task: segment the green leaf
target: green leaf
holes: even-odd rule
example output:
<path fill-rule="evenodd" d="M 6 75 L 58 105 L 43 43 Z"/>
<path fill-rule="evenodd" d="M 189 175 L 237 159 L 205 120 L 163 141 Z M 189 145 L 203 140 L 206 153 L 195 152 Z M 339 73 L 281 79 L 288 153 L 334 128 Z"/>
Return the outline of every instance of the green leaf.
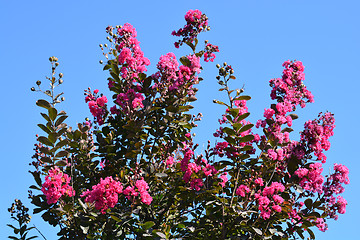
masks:
<path fill-rule="evenodd" d="M 48 109 L 52 107 L 50 103 L 47 101 L 43 99 L 39 99 L 38 101 L 37 99 L 36 105 L 44 108 Z"/>
<path fill-rule="evenodd" d="M 66 166 L 68 163 L 67 162 L 63 160 L 60 160 L 56 162 L 55 165 L 58 166 Z"/>
<path fill-rule="evenodd" d="M 53 132 L 48 135 L 48 139 L 54 144 L 57 140 L 58 136 L 56 132 Z"/>
<path fill-rule="evenodd" d="M 121 219 L 113 215 L 111 215 L 111 218 L 117 222 L 121 222 Z"/>
<path fill-rule="evenodd" d="M 40 188 L 34 185 L 31 185 L 29 188 L 31 189 L 40 190 Z"/>
<path fill-rule="evenodd" d="M 33 214 L 35 214 L 39 213 L 45 209 L 42 208 L 34 208 L 33 210 Z"/>
<path fill-rule="evenodd" d="M 57 116 L 57 112 L 56 108 L 51 107 L 51 108 L 48 109 L 48 113 L 51 120 L 54 121 L 55 120 Z"/>
<path fill-rule="evenodd" d="M 184 56 L 180 58 L 180 62 L 185 66 L 190 66 L 191 64 L 190 60 L 186 57 Z"/>
<path fill-rule="evenodd" d="M 110 67 L 110 64 L 108 64 L 104 66 L 103 71 L 110 69 L 111 65 Z"/>
<path fill-rule="evenodd" d="M 241 138 L 240 137 L 240 142 L 244 143 L 242 142 L 248 142 L 253 140 L 254 139 L 254 135 L 250 135 L 252 134 L 248 135 L 247 135 Z"/>
<path fill-rule="evenodd" d="M 255 125 L 253 124 L 248 124 L 244 126 L 239 130 L 239 133 L 244 132 L 250 129 Z"/>
<path fill-rule="evenodd" d="M 20 240 L 19 238 L 12 236 L 8 236 L 9 239 Z M 16 232 L 15 234 L 17 234 Z"/>
<path fill-rule="evenodd" d="M 66 139 L 65 139 L 61 141 L 56 144 L 56 147 L 59 148 L 60 148 L 68 144 L 69 141 Z"/>
<path fill-rule="evenodd" d="M 39 136 L 41 137 L 38 137 L 38 141 L 42 143 L 43 144 L 47 145 L 48 146 L 54 146 L 54 144 L 47 138 L 43 136 Z"/>
<path fill-rule="evenodd" d="M 239 122 L 237 122 L 232 125 L 235 131 L 238 132 L 238 131 L 243 125 Z"/>
<path fill-rule="evenodd" d="M 289 133 L 293 131 L 293 129 L 288 127 L 285 128 L 281 130 L 283 131 L 280 131 L 284 133 L 285 132 L 289 132 Z"/>
<path fill-rule="evenodd" d="M 235 139 L 231 138 L 233 137 L 227 136 L 229 137 L 225 137 L 224 140 L 225 140 L 232 145 L 235 145 L 236 143 Z"/>
<path fill-rule="evenodd" d="M 228 106 L 228 105 L 221 101 L 217 100 L 214 99 L 213 102 L 217 104 Z"/>
<path fill-rule="evenodd" d="M 59 126 L 68 116 L 62 115 L 64 116 L 61 116 L 57 119 L 55 123 L 55 127 Z"/>
<path fill-rule="evenodd" d="M 298 115 L 296 114 L 292 114 L 294 113 L 288 115 L 292 118 L 292 120 L 298 119 Z"/>
<path fill-rule="evenodd" d="M 240 109 L 238 108 L 233 108 L 229 110 L 230 113 L 234 118 L 238 116 L 239 112 Z"/>
<path fill-rule="evenodd" d="M 64 150 L 61 151 L 59 151 L 56 155 L 55 157 L 67 157 L 69 154 L 70 153 Z"/>
<path fill-rule="evenodd" d="M 304 202 L 305 206 L 309 209 L 313 208 L 312 207 L 313 202 L 312 199 L 308 198 L 310 199 L 306 199 Z"/>
<path fill-rule="evenodd" d="M 151 221 L 147 221 L 149 222 L 145 222 L 144 224 L 141 224 L 143 230 L 147 230 L 154 226 L 155 224 L 155 223 Z"/>
<path fill-rule="evenodd" d="M 42 184 L 39 172 L 33 172 L 29 171 L 33 176 L 35 180 L 38 185 L 38 186 L 42 186 Z"/>
<path fill-rule="evenodd" d="M 232 129 L 228 127 L 224 127 L 222 130 L 222 131 L 230 136 L 235 136 L 236 134 L 236 132 Z"/>
<path fill-rule="evenodd" d="M 48 115 L 44 113 L 40 113 L 45 120 L 49 122 L 51 121 Z"/>
<path fill-rule="evenodd" d="M 239 122 L 244 119 L 248 117 L 250 114 L 248 111 L 247 113 L 245 113 L 237 117 L 237 121 Z"/>
<path fill-rule="evenodd" d="M 46 125 L 41 124 L 37 124 L 42 130 L 48 134 L 52 133 L 50 132 L 52 131 L 45 126 Z"/>
<path fill-rule="evenodd" d="M 240 96 L 234 99 L 235 100 L 250 100 L 251 98 L 252 97 L 245 95 L 241 95 L 243 96 Z"/>

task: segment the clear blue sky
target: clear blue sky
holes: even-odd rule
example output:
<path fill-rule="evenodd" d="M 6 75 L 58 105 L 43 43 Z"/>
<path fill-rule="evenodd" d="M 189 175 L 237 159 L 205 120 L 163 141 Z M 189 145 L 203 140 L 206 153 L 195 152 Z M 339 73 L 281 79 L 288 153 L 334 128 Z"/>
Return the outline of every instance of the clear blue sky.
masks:
<path fill-rule="evenodd" d="M 10 221 L 7 210 L 14 198 L 20 198 L 27 204 L 27 190 L 33 180 L 28 172 L 36 133 L 40 132 L 36 125 L 42 120 L 35 102 L 40 95 L 30 92 L 30 88 L 51 72 L 48 57 L 55 55 L 60 61 L 60 71 L 64 73 L 63 90 L 66 100 L 61 106 L 70 116 L 68 123 L 74 125 L 90 115 L 83 97 L 83 90 L 90 86 L 107 94 L 106 76 L 98 62 L 102 57 L 98 44 L 105 42 L 105 26 L 118 25 L 128 22 L 136 27 L 143 51 L 152 63 L 149 72 L 153 71 L 159 56 L 172 51 L 179 57 L 187 52 L 173 48 L 173 43 L 176 39 L 170 35 L 171 31 L 184 25 L 183 17 L 188 9 L 199 9 L 208 15 L 212 30 L 201 37 L 219 46 L 221 52 L 214 62 L 221 63 L 225 61 L 234 67 L 237 79 L 234 85 L 241 87 L 245 84 L 246 93 L 252 96 L 249 106 L 252 121 L 256 121 L 270 104 L 268 80 L 281 76 L 283 61 L 290 59 L 300 60 L 304 63 L 306 78 L 305 83 L 315 96 L 315 103 L 297 112 L 300 118 L 294 122 L 296 131 L 300 131 L 305 121 L 316 117 L 318 112 L 329 110 L 335 114 L 336 122 L 335 136 L 331 139 L 332 148 L 327 152 L 328 160 L 324 173 L 336 162 L 344 164 L 350 169 L 350 182 L 343 196 L 348 200 L 347 213 L 340 216 L 338 221 L 329 221 L 329 230 L 325 233 L 317 232 L 317 239 L 358 239 L 359 210 L 358 205 L 360 179 L 358 145 L 360 115 L 358 110 L 360 85 L 359 69 L 360 43 L 360 1 L 330 1 L 314 0 L 292 1 L 287 0 L 259 1 L 135 1 L 12 1 L 0 0 L 0 77 L 3 101 L 0 120 L 1 130 L 0 147 L 3 165 L 0 169 L 2 188 L 0 203 L 0 239 L 5 239 L 10 233 L 10 229 L 4 225 Z M 212 104 L 212 99 L 221 97 L 215 82 L 216 68 L 210 64 L 204 64 L 204 80 L 199 86 L 197 109 L 204 114 L 204 120 L 196 131 L 198 144 L 203 145 L 217 127 L 217 118 L 224 110 Z M 43 224 L 37 215 L 33 221 L 49 239 L 57 239 L 53 228 Z"/>

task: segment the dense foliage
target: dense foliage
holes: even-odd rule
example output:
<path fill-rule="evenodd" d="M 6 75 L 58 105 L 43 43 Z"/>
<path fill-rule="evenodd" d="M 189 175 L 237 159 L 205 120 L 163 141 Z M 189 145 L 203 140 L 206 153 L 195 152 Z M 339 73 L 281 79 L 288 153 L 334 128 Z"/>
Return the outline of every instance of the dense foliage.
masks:
<path fill-rule="evenodd" d="M 210 30 L 207 16 L 198 10 L 189 10 L 185 16 L 186 26 L 171 34 L 181 38 L 174 44 L 177 48 L 187 44 L 192 51 L 178 60 L 172 52 L 161 56 L 155 74 L 149 75 L 145 74 L 150 63 L 141 50 L 135 29 L 128 22 L 122 26 L 107 27 L 108 43 L 100 45 L 105 57 L 104 70 L 109 72 L 108 87 L 114 93 L 110 101 L 97 90 L 92 91 L 89 87 L 85 92 L 85 100 L 94 118 L 71 128 L 65 122 L 67 114 L 59 110 L 57 104 L 64 100 L 61 94 L 55 94 L 55 87 L 62 83 L 62 74 L 57 75 L 58 59 L 51 56 L 52 74 L 49 78 L 51 89 L 43 91 L 39 80 L 33 91 L 40 91 L 49 96 L 50 101 L 39 99 L 36 104 L 46 110 L 41 113 L 45 122 L 37 125 L 43 130 L 43 134 L 37 137 L 31 172 L 36 182 L 31 188 L 30 199 L 35 206 L 34 214 L 41 213 L 44 220 L 54 226 L 60 226 L 59 239 L 287 239 L 307 236 L 314 240 L 313 226 L 324 232 L 327 228 L 326 221 L 331 218 L 336 219 L 345 212 L 346 200 L 339 195 L 344 191 L 343 184 L 349 184 L 348 169 L 340 164 L 335 164 L 333 173 L 323 177 L 322 173 L 326 158 L 324 152 L 330 148 L 329 137 L 333 135 L 334 117 L 330 112 L 320 113 L 317 119 L 307 121 L 298 141 L 290 139 L 291 126 L 298 117 L 293 113 L 296 109 L 314 101 L 311 93 L 304 84 L 304 65 L 299 61 L 285 61 L 282 77 L 270 80 L 271 98 L 275 101 L 269 108 L 264 110 L 264 118 L 257 121 L 255 126 L 261 134 L 256 134 L 252 123 L 247 120 L 249 113 L 246 105 L 250 97 L 245 95 L 243 89 L 229 89 L 229 82 L 236 79 L 233 68 L 226 63 L 216 65 L 219 71 L 217 78 L 220 89 L 228 98 L 228 102 L 213 101 L 224 106 L 224 113 L 219 120 L 220 126 L 213 135 L 218 139 L 216 143 L 209 142 L 204 153 L 198 152 L 192 133 L 203 115 L 194 113 L 192 102 L 196 101 L 197 84 L 203 80 L 199 75 L 202 70 L 201 61 L 213 62 L 220 48 L 206 41 L 199 51 L 198 33 Z"/>

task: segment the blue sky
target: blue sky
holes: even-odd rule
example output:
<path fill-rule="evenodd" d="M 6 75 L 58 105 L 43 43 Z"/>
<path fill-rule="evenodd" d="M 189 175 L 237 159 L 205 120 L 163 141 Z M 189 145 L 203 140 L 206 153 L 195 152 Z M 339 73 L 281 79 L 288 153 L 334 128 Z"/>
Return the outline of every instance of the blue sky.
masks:
<path fill-rule="evenodd" d="M 5 225 L 10 222 L 7 209 L 16 197 L 27 203 L 27 190 L 33 179 L 28 173 L 35 136 L 41 130 L 35 125 L 42 120 L 34 101 L 41 96 L 29 91 L 37 79 L 45 82 L 44 77 L 50 74 L 49 56 L 57 56 L 60 62 L 59 70 L 64 73 L 64 83 L 60 90 L 65 92 L 66 101 L 61 106 L 69 115 L 68 124 L 74 125 L 90 115 L 83 96 L 83 90 L 89 87 L 108 94 L 106 80 L 107 76 L 98 62 L 103 59 L 98 44 L 105 43 L 105 26 L 129 23 L 136 27 L 142 49 L 151 62 L 150 74 L 160 56 L 172 51 L 179 57 L 187 53 L 187 49 L 176 50 L 172 45 L 176 39 L 169 34 L 184 25 L 183 15 L 190 9 L 198 9 L 207 14 L 212 31 L 202 34 L 201 40 L 207 39 L 221 48 L 215 63 L 226 62 L 234 67 L 237 80 L 233 82 L 233 87 L 242 87 L 245 83 L 245 92 L 253 97 L 248 105 L 252 121 L 259 119 L 270 103 L 268 80 L 281 75 L 284 60 L 298 59 L 304 63 L 306 78 L 305 83 L 315 97 L 315 102 L 297 112 L 300 118 L 294 122 L 296 131 L 301 131 L 304 121 L 315 118 L 320 111 L 330 111 L 335 114 L 336 122 L 335 134 L 331 139 L 332 148 L 326 153 L 328 160 L 324 173 L 336 162 L 344 164 L 350 169 L 350 184 L 343 195 L 348 200 L 347 213 L 340 216 L 338 221 L 329 221 L 329 230 L 325 233 L 317 232 L 317 239 L 356 239 L 359 211 L 358 205 L 360 175 L 356 172 L 360 170 L 357 139 L 360 135 L 358 106 L 359 100 L 360 78 L 358 72 L 360 49 L 359 13 L 360 4 L 357 0 L 331 1 L 290 1 L 286 0 L 262 1 L 174 1 L 75 1 L 12 1 L 0 0 L 0 79 L 3 90 L 1 94 L 3 100 L 0 123 L 3 128 L 0 140 L 3 166 L 0 170 L 0 178 L 3 183 L 0 201 L 0 239 L 4 239 L 12 232 Z M 204 119 L 196 130 L 198 143 L 202 146 L 218 126 L 217 119 L 224 109 L 211 103 L 213 98 L 222 99 L 216 85 L 216 68 L 210 64 L 204 64 L 203 76 L 205 80 L 199 85 L 198 101 L 195 106 L 204 115 Z M 33 223 L 50 239 L 57 239 L 53 228 L 43 224 L 38 216 L 33 216 Z"/>

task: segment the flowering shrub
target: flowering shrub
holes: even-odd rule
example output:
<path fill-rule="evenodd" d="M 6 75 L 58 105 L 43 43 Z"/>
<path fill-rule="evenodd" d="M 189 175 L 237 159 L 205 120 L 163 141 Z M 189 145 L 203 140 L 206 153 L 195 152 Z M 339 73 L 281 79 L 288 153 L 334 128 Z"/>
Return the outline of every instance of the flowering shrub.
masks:
<path fill-rule="evenodd" d="M 308 236 L 314 240 L 313 226 L 325 232 L 328 219 L 337 219 L 339 214 L 345 214 L 347 202 L 340 194 L 344 192 L 344 185 L 349 183 L 348 170 L 344 165 L 335 164 L 333 173 L 323 176 L 323 169 L 326 159 L 324 152 L 330 149 L 329 139 L 335 127 L 334 116 L 328 112 L 320 114 L 317 119 L 306 122 L 298 141 L 290 139 L 291 126 L 298 117 L 294 112 L 299 105 L 303 108 L 314 101 L 314 97 L 304 84 L 305 79 L 304 66 L 301 61 L 284 61 L 282 77 L 270 80 L 271 91 L 270 96 L 274 103 L 264 110 L 263 118 L 254 124 L 246 119 L 250 114 L 247 103 L 251 98 L 245 95 L 243 89 L 230 89 L 229 82 L 236 79 L 233 67 L 227 63 L 217 64 L 219 90 L 227 95 L 229 102 L 213 101 L 224 106 L 224 113 L 219 120 L 219 128 L 213 133 L 218 142 L 209 144 L 201 154 L 192 134 L 203 114 L 190 114 L 197 90 L 196 86 L 201 80 L 202 62 L 213 62 L 220 48 L 206 41 L 199 51 L 198 33 L 210 30 L 207 16 L 198 10 L 189 10 L 185 16 L 186 25 L 171 34 L 181 38 L 174 43 L 177 48 L 185 44 L 193 51 L 185 56 L 178 58 L 171 52 L 159 57 L 156 72 L 150 75 L 145 74 L 150 63 L 141 50 L 135 28 L 129 23 L 119 26 L 106 28 L 109 43 L 100 45 L 107 62 L 101 62 L 109 73 L 108 86 L 114 95 L 109 97 L 89 88 L 85 91 L 85 100 L 94 118 L 71 128 L 64 123 L 67 117 L 65 112 L 57 110 L 55 105 L 62 101 L 54 92 L 54 87 L 62 83 L 62 73 L 57 79 L 55 72 L 59 64 L 55 57 L 51 57 L 52 74 L 49 78 L 51 89 L 44 92 L 51 98 L 50 102 L 41 99 L 37 101 L 37 105 L 46 109 L 42 115 L 47 123 L 38 125 L 46 134 L 38 137 L 32 164 L 36 169 L 31 172 L 37 185 L 30 186 L 36 193 L 30 192 L 35 214 L 41 212 L 44 220 L 55 226 L 60 224 L 59 239 L 259 239 L 284 239 Z"/>

